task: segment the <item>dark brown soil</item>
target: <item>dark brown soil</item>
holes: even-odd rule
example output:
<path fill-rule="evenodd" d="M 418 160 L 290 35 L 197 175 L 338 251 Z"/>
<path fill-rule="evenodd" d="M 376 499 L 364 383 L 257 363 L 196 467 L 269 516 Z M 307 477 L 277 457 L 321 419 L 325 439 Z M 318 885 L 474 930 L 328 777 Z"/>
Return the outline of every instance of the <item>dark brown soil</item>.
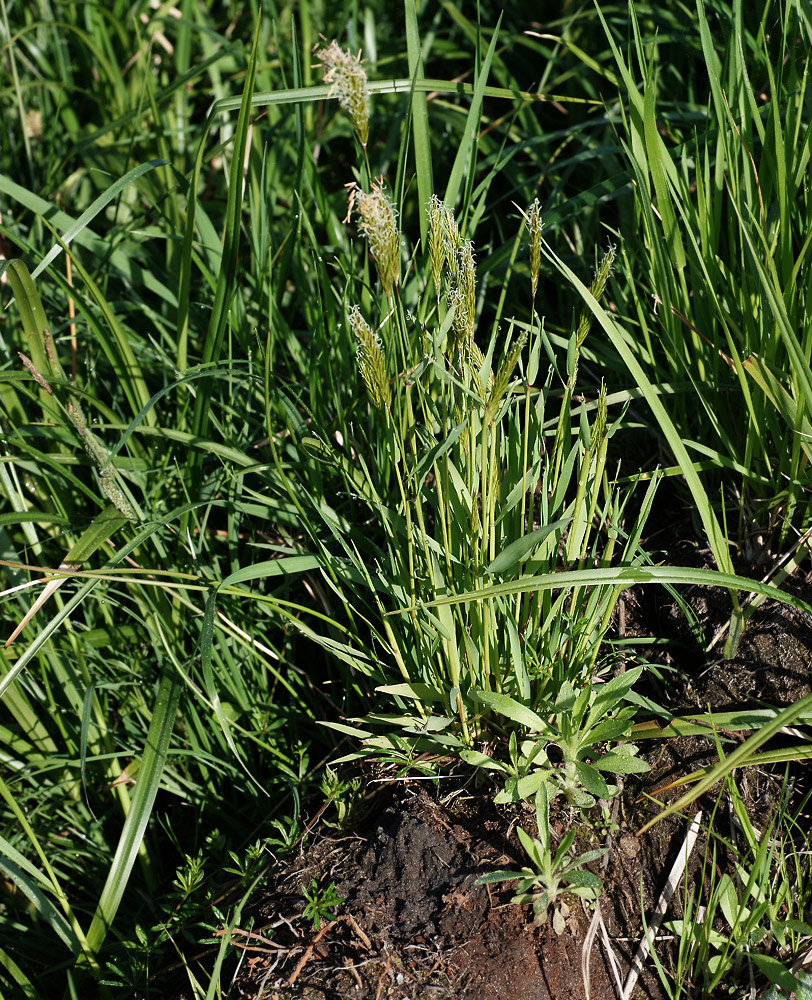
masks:
<path fill-rule="evenodd" d="M 254 962 L 251 973 L 240 979 L 242 994 L 254 998 L 311 998 L 378 997 L 501 1000 L 541 1000 L 553 996 L 563 1000 L 585 996 L 581 968 L 583 939 L 591 917 L 573 899 L 565 933 L 559 936 L 549 927 L 535 928 L 525 909 L 510 904 L 511 887 L 476 885 L 477 877 L 496 868 L 522 868 L 522 853 L 509 819 L 495 810 L 487 795 L 474 795 L 459 786 L 450 796 L 415 780 L 385 787 L 371 802 L 369 812 L 353 837 L 323 839 L 298 867 L 281 869 L 256 915 L 262 925 L 275 925 L 276 941 L 286 945 L 266 961 Z M 315 876 L 323 887 L 332 882 L 343 899 L 339 919 L 314 932 L 302 921 L 303 889 Z M 590 979 L 595 1000 L 614 996 L 604 956 L 596 945 L 591 952 Z"/>
<path fill-rule="evenodd" d="M 659 810 L 649 795 L 679 776 L 716 761 L 713 739 L 693 738 L 641 745 L 653 770 L 628 784 L 613 806 L 614 830 L 584 830 L 576 845 L 581 851 L 606 844 L 608 856 L 590 867 L 604 879 L 600 909 L 604 929 L 584 945 L 595 911 L 569 896 L 566 930 L 558 936 L 549 924 L 534 926 L 531 908 L 509 903 L 514 884 L 476 885 L 479 875 L 501 868 L 522 868 L 526 862 L 516 834 L 517 823 L 533 834 L 533 811 L 495 808 L 490 787 L 476 786 L 473 774 L 448 776 L 438 782 L 413 778 L 367 787 L 367 798 L 344 834 L 327 835 L 323 827 L 305 853 L 279 864 L 235 937 L 246 949 L 230 995 L 256 1000 L 366 998 L 453 1000 L 617 1000 L 643 929 L 643 912 L 650 918 L 673 862 L 683 847 L 687 818 L 679 816 L 663 821 L 639 838 L 634 833 Z M 666 652 L 650 651 L 683 679 L 671 692 L 688 711 L 765 703 L 785 705 L 809 693 L 812 632 L 805 616 L 769 601 L 755 613 L 733 661 L 720 660 L 720 648 L 706 654 L 703 648 L 729 613 L 726 595 L 696 587 L 684 595 L 696 614 L 704 639 L 691 632 L 674 603 L 660 591 L 630 591 L 625 601 L 626 635 L 667 635 L 676 641 Z M 777 797 L 782 777 L 747 768 L 739 773 L 739 785 L 749 810 L 763 823 Z M 303 917 L 304 891 L 315 878 L 322 891 L 332 884 L 342 900 L 336 916 L 316 929 Z M 731 837 L 730 819 L 715 790 L 697 804 L 723 839 Z M 666 995 L 648 959 L 633 997 L 657 1000 Z M 701 884 L 705 838 L 703 831 L 688 867 L 687 885 Z M 579 817 L 559 811 L 552 827 L 560 838 Z M 668 920 L 682 916 L 680 890 L 669 905 Z M 674 944 L 666 941 L 657 949 L 668 969 Z M 730 867 L 723 849 L 714 857 L 718 872 Z M 809 600 L 811 588 L 804 580 L 792 583 Z M 657 795 L 660 802 L 674 799 L 682 789 Z M 730 734 L 735 744 L 748 734 Z M 613 976 L 610 951 L 618 967 Z M 663 689 L 649 692 L 656 701 Z"/>

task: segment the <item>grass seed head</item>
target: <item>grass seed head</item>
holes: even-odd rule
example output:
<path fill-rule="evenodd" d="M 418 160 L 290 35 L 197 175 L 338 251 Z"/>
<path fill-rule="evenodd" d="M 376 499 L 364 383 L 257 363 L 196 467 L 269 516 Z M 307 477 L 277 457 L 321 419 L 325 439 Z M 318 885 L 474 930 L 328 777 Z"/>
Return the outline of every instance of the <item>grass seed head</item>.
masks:
<path fill-rule="evenodd" d="M 31 360 L 21 352 L 17 352 L 24 366 L 29 372 L 44 391 L 53 396 L 53 390 L 43 375 L 39 371 Z"/>
<path fill-rule="evenodd" d="M 449 339 L 449 348 L 452 354 L 459 352 L 473 340 L 474 333 L 476 302 L 476 268 L 472 241 L 460 240 L 455 256 L 456 264 L 456 282 L 449 291 L 448 298 L 449 304 L 456 307 Z"/>
<path fill-rule="evenodd" d="M 446 213 L 446 207 L 444 203 L 437 195 L 433 193 L 427 208 L 429 223 L 428 248 L 430 264 L 437 298 L 439 303 L 442 273 L 446 258 L 444 231 L 444 224 Z"/>
<path fill-rule="evenodd" d="M 536 198 L 525 216 L 530 234 L 530 256 L 532 297 L 534 303 L 536 295 L 540 270 L 541 250 L 541 237 L 542 225 L 539 202 Z"/>
<path fill-rule="evenodd" d="M 111 467 L 107 465 L 100 474 L 100 485 L 105 495 L 124 517 L 132 521 L 138 521 L 136 513 L 116 483 L 114 473 Z"/>
<path fill-rule="evenodd" d="M 459 249 L 462 242 L 460 232 L 452 211 L 448 206 L 441 202 L 443 210 L 441 223 L 442 229 L 442 236 L 445 261 L 448 267 L 450 276 L 453 281 L 457 281 L 459 270 Z"/>
<path fill-rule="evenodd" d="M 510 353 L 503 363 L 495 378 L 488 402 L 489 409 L 493 412 L 500 404 L 508 388 L 512 376 L 528 337 L 527 329 L 524 329 L 517 339 Z"/>
<path fill-rule="evenodd" d="M 384 357 L 379 336 L 373 332 L 363 317 L 358 306 L 353 306 L 349 314 L 349 319 L 352 330 L 358 342 L 357 357 L 360 372 L 373 403 L 379 411 L 383 412 L 389 408 L 391 399 L 389 384 L 386 374 Z"/>
<path fill-rule="evenodd" d="M 616 249 L 614 245 L 610 245 L 607 251 L 601 261 L 590 289 L 596 300 L 600 301 L 602 296 L 616 256 Z"/>
<path fill-rule="evenodd" d="M 492 389 L 494 384 L 494 376 L 492 371 L 488 372 L 487 385 L 483 385 L 481 381 L 481 373 L 485 362 L 485 358 L 481 349 L 473 339 L 468 344 L 469 357 L 479 380 L 481 391 L 483 395 Z"/>
<path fill-rule="evenodd" d="M 616 253 L 616 248 L 610 245 L 599 265 L 590 287 L 590 291 L 596 301 L 600 301 L 605 289 Z M 576 342 L 579 351 L 591 327 L 592 315 L 588 309 L 584 309 L 581 313 Z"/>
<path fill-rule="evenodd" d="M 323 76 L 324 82 L 330 84 L 329 97 L 338 99 L 340 105 L 349 115 L 359 140 L 365 149 L 368 141 L 369 99 L 367 75 L 362 66 L 360 55 L 354 56 L 348 51 L 343 51 L 334 39 L 330 45 L 317 51 L 316 56 L 323 63 L 324 71 Z"/>
<path fill-rule="evenodd" d="M 601 382 L 595 416 L 591 429 L 589 443 L 584 460 L 586 465 L 590 466 L 605 439 L 607 426 L 608 412 L 605 383 Z"/>
<path fill-rule="evenodd" d="M 373 183 L 371 192 L 365 192 L 355 183 L 350 184 L 348 221 L 354 206 L 361 216 L 360 227 L 367 239 L 369 247 L 375 261 L 384 290 L 388 296 L 393 284 L 396 288 L 399 284 L 400 246 L 395 209 L 383 190 L 382 180 L 378 183 Z"/>

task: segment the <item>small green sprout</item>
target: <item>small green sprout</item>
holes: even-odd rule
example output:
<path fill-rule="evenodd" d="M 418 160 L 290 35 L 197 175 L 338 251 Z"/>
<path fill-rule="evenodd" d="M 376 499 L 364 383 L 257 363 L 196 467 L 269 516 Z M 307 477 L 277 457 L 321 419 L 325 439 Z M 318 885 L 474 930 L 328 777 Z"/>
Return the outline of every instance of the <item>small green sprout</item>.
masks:
<path fill-rule="evenodd" d="M 549 821 L 549 795 L 547 786 L 543 784 L 536 796 L 536 815 L 539 838 L 532 837 L 519 826 L 518 835 L 525 852 L 532 863 L 532 868 L 525 867 L 518 871 L 501 870 L 487 874 L 478 879 L 478 884 L 490 884 L 503 881 L 518 880 L 517 891 L 510 901 L 519 905 L 532 904 L 534 912 L 534 923 L 539 926 L 547 921 L 548 910 L 552 907 L 552 927 L 559 936 L 566 928 L 566 920 L 569 910 L 566 904 L 560 897 L 564 894 L 574 894 L 586 900 L 597 900 L 602 890 L 601 879 L 592 872 L 585 870 L 585 866 L 606 853 L 605 848 L 588 851 L 574 858 L 569 852 L 577 833 L 571 828 L 553 854 Z"/>
<path fill-rule="evenodd" d="M 318 931 L 321 925 L 322 920 L 329 921 L 335 920 L 337 916 L 335 909 L 344 901 L 344 897 L 338 895 L 332 882 L 326 889 L 320 890 L 316 879 L 314 877 L 309 888 L 305 887 L 303 891 L 306 903 L 301 916 L 310 921 L 314 931 Z"/>

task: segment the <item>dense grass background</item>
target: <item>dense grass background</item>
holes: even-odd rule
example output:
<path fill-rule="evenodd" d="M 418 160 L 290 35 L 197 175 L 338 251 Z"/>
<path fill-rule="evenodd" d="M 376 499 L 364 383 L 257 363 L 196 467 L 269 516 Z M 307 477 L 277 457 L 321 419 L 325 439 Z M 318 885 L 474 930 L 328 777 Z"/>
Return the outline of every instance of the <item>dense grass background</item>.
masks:
<path fill-rule="evenodd" d="M 662 463 L 682 478 L 721 571 L 752 563 L 779 579 L 806 556 L 810 426 L 809 7 L 804 3 L 543 4 L 529 21 L 520 5 L 480 5 L 478 22 L 465 4 L 273 4 L 121 3 L 107 4 L 3 3 L 0 26 L 0 225 L 4 270 L 0 543 L 7 636 L 41 593 L 42 569 L 80 565 L 92 575 L 64 575 L 6 653 L 1 682 L 3 996 L 54 996 L 92 974 L 118 993 L 159 995 L 168 964 L 185 963 L 205 995 L 219 980 L 196 965 L 201 940 L 235 908 L 264 864 L 257 840 L 278 851 L 298 838 L 301 797 L 321 787 L 320 763 L 356 746 L 315 722 L 390 711 L 373 687 L 405 681 L 399 658 L 440 663 L 431 678 L 406 668 L 411 683 L 433 683 L 444 719 L 459 706 L 453 660 L 473 667 L 462 610 L 439 620 L 454 636 L 439 661 L 433 624 L 411 632 L 408 617 L 387 632 L 381 607 L 407 607 L 417 558 L 427 600 L 441 595 L 426 552 L 443 507 L 426 496 L 426 533 L 400 524 L 411 506 L 398 487 L 399 462 L 413 487 L 435 440 L 459 423 L 452 367 L 419 397 L 397 376 L 439 346 L 446 302 L 437 304 L 425 254 L 428 195 L 445 195 L 477 257 L 476 343 L 495 371 L 525 330 L 529 343 L 515 372 L 536 386 L 512 390 L 497 419 L 470 426 L 522 478 L 521 442 L 542 438 L 550 455 L 573 456 L 556 499 L 536 523 L 523 505 L 475 550 L 482 564 L 454 579 L 447 594 L 469 590 L 501 549 L 536 525 L 580 517 L 591 543 L 568 547 L 566 560 L 531 550 L 549 571 L 640 561 L 612 462 L 597 463 L 599 390 L 605 380 L 611 448 L 627 478 Z M 562 680 L 589 685 L 609 616 L 598 590 L 567 592 L 571 629 L 525 670 L 535 706 Z M 398 211 L 402 257 L 398 300 L 385 294 L 355 223 L 346 224 L 348 182 L 368 186 L 381 175 Z M 373 90 L 367 160 L 311 52 L 321 36 L 363 54 Z M 346 311 L 353 304 L 393 334 L 386 360 L 396 400 L 391 421 L 370 408 Z M 465 614 L 485 662 L 499 654 L 504 621 L 546 620 L 552 599 L 510 596 Z M 540 198 L 545 252 L 534 302 L 524 214 Z M 602 305 L 588 288 L 609 244 L 618 252 Z M 468 467 L 488 492 L 497 459 Z M 474 537 L 463 528 L 455 557 Z M 610 602 L 624 579 L 603 587 Z M 371 585 L 370 565 L 387 583 Z"/>

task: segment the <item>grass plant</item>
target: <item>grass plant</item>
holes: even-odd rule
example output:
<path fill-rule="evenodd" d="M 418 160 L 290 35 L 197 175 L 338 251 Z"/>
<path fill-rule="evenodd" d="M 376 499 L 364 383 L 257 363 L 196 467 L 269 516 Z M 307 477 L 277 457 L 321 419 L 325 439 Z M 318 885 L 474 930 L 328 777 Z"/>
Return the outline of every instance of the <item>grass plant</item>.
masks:
<path fill-rule="evenodd" d="M 539 838 L 526 841 L 535 868 L 524 888 L 544 912 L 585 873 L 551 850 L 545 805 L 558 792 L 585 810 L 611 789 L 600 774 L 640 769 L 628 743 L 701 729 L 702 720 L 634 721 L 636 667 L 617 678 L 608 637 L 621 589 L 635 583 L 715 584 L 775 597 L 773 586 L 736 577 L 728 542 L 751 554 L 754 525 L 791 571 L 805 553 L 810 385 L 806 195 L 809 19 L 800 1 L 754 15 L 738 3 L 697 4 L 693 39 L 685 43 L 682 5 L 608 4 L 559 13 L 541 27 L 483 2 L 476 22 L 455 6 L 403 3 L 403 24 L 384 3 L 336 5 L 327 21 L 315 4 L 227 5 L 95 6 L 39 2 L 0 6 L 0 243 L 4 314 L 0 384 L 0 549 L 7 648 L 0 674 L 0 927 L 0 993 L 34 998 L 105 988 L 110 995 L 158 996 L 174 962 L 196 996 L 217 996 L 236 924 L 270 857 L 301 842 L 301 799 L 319 788 L 340 827 L 357 789 L 318 766 L 340 754 L 372 752 L 400 768 L 434 770 L 448 753 L 504 776 L 506 798 L 538 797 Z M 649 414 L 691 491 L 721 572 L 652 565 L 640 544 L 661 475 L 613 457 Z M 757 877 L 715 892 L 738 919 L 733 951 L 760 946 L 749 926 L 767 899 L 761 850 L 750 858 Z M 806 717 L 808 704 L 724 721 L 759 732 L 700 781 L 700 789 L 730 773 L 783 725 Z M 808 885 L 796 824 L 787 824 L 785 881 Z M 327 919 L 337 900 L 314 888 L 308 917 Z M 560 769 L 543 760 L 551 740 L 566 752 Z M 805 931 L 769 941 L 788 955 Z"/>
<path fill-rule="evenodd" d="M 725 520 L 727 538 L 719 535 L 702 516 L 719 568 L 729 565 L 728 544 L 743 563 L 770 568 L 788 550 L 803 559 L 808 521 L 808 412 L 811 388 L 807 298 L 810 244 L 807 184 L 810 137 L 801 124 L 808 111 L 809 19 L 794 3 L 779 10 L 766 3 L 757 14 L 738 1 L 729 6 L 697 3 L 696 26 L 702 53 L 697 67 L 707 79 L 707 101 L 674 106 L 660 98 L 658 40 L 643 30 L 634 5 L 630 6 L 631 45 L 624 52 L 604 19 L 622 89 L 619 137 L 634 186 L 634 214 L 640 241 L 620 242 L 623 277 L 613 287 L 620 312 L 632 322 L 626 344 L 652 384 L 669 388 L 669 417 L 677 435 L 657 416 L 669 449 L 684 471 L 686 461 L 673 442 L 683 442 L 707 494 Z"/>
<path fill-rule="evenodd" d="M 798 992 L 803 985 L 796 979 L 812 928 L 808 925 L 805 898 L 796 896 L 798 887 L 808 884 L 808 875 L 797 868 L 808 864 L 801 857 L 809 836 L 798 828 L 798 820 L 808 806 L 808 796 L 792 808 L 792 785 L 786 782 L 764 829 L 754 826 L 737 783 L 730 776 L 724 781 L 717 804 L 727 802 L 732 823 L 727 839 L 718 832 L 709 838 L 700 885 L 684 885 L 683 918 L 666 924 L 677 940 L 677 960 L 669 975 L 659 966 L 669 997 L 688 995 L 710 998 L 763 974 L 776 988 Z M 732 852 L 734 872 L 719 874 L 718 851 Z"/>

